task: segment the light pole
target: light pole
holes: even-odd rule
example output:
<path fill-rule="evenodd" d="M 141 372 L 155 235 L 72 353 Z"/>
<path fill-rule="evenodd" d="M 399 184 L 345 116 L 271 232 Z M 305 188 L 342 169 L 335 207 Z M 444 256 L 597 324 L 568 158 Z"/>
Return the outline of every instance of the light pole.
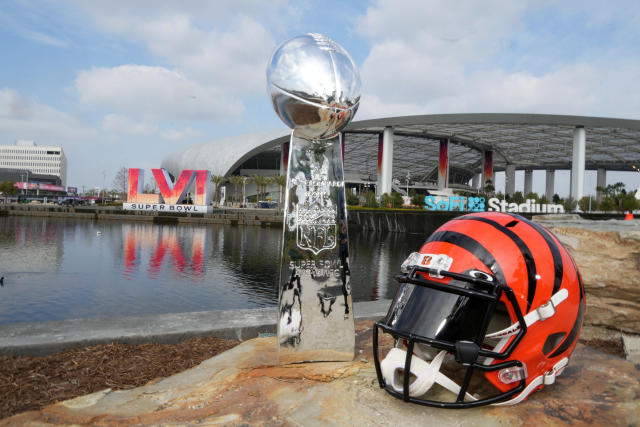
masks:
<path fill-rule="evenodd" d="M 105 190 L 106 174 L 106 170 L 103 170 L 103 180 L 102 197 L 102 203 L 104 206 L 104 194 Z"/>
<path fill-rule="evenodd" d="M 407 196 L 409 196 L 409 185 L 410 175 L 410 171 L 407 171 L 407 177 L 406 188 Z"/>
<path fill-rule="evenodd" d="M 246 196 L 245 194 L 246 180 L 248 178 L 244 177 L 243 177 L 243 204 L 242 206 L 243 208 L 246 207 Z"/>

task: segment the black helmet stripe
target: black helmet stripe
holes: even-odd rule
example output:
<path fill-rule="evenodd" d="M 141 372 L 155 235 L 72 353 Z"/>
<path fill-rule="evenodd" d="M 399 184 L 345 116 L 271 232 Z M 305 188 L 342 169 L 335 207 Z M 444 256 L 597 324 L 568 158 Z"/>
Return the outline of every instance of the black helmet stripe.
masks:
<path fill-rule="evenodd" d="M 574 324 L 570 332 L 565 339 L 560 345 L 549 357 L 553 357 L 557 356 L 561 354 L 569 348 L 576 340 L 580 331 L 583 321 L 585 307 L 584 298 L 584 292 L 583 283 L 575 262 L 569 254 L 569 256 L 576 272 L 580 290 L 580 300 L 578 313 Z"/>
<path fill-rule="evenodd" d="M 427 242 L 443 242 L 452 244 L 460 247 L 470 252 L 478 258 L 491 271 L 501 283 L 506 283 L 501 267 L 489 251 L 476 240 L 462 233 L 451 231 L 436 231 L 428 238 Z"/>
<path fill-rule="evenodd" d="M 524 222 L 536 230 L 544 239 L 550 250 L 554 264 L 554 269 L 555 273 L 554 278 L 554 283 L 552 293 L 550 297 L 554 294 L 559 291 L 563 277 L 563 263 L 561 254 L 556 243 L 548 230 L 534 222 L 531 221 L 519 215 L 508 213 L 519 220 Z"/>
<path fill-rule="evenodd" d="M 532 254 L 529 248 L 523 240 L 518 235 L 508 228 L 488 218 L 472 216 L 464 216 L 462 217 L 458 217 L 459 220 L 471 220 L 483 222 L 492 226 L 510 238 L 516 245 L 519 249 L 524 260 L 527 270 L 528 283 L 527 304 L 526 312 L 529 312 L 535 296 L 537 282 L 536 275 L 537 274 L 535 262 Z"/>

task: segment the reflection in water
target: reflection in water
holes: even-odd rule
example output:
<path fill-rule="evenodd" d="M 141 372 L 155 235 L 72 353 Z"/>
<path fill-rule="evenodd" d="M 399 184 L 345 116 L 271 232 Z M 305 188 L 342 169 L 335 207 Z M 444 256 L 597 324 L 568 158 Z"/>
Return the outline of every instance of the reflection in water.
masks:
<path fill-rule="evenodd" d="M 169 254 L 175 274 L 189 274 L 194 279 L 200 279 L 204 272 L 204 257 L 206 237 L 206 232 L 205 228 L 197 229 L 188 229 L 165 225 L 153 226 L 146 224 L 123 224 L 122 229 L 124 240 L 124 265 L 123 276 L 130 280 L 134 278 L 138 266 L 136 261 L 140 259 L 142 250 L 151 254 L 147 271 L 150 278 L 157 278 L 163 267 L 166 255 Z"/>
<path fill-rule="evenodd" d="M 0 323 L 58 320 L 80 318 L 122 316 L 256 307 L 277 306 L 279 273 L 279 257 L 282 231 L 278 228 L 240 227 L 216 225 L 205 226 L 140 224 L 109 221 L 99 222 L 50 218 L 0 217 L 0 277 L 4 277 L 4 286 L 0 288 Z M 393 297 L 396 287 L 393 277 L 407 254 L 418 249 L 427 236 L 419 235 L 360 233 L 354 230 L 350 236 L 350 262 L 352 295 L 355 301 L 366 301 Z"/>

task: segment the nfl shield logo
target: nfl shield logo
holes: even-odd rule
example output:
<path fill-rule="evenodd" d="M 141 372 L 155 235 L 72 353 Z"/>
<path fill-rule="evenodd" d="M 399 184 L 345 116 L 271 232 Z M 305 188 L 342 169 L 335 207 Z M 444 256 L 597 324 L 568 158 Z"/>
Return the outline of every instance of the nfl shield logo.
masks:
<path fill-rule="evenodd" d="M 336 207 L 321 207 L 317 205 L 310 207 L 296 205 L 296 215 L 297 231 L 296 242 L 298 247 L 305 250 L 309 250 L 316 255 L 325 250 L 336 248 L 337 235 L 336 212 Z"/>

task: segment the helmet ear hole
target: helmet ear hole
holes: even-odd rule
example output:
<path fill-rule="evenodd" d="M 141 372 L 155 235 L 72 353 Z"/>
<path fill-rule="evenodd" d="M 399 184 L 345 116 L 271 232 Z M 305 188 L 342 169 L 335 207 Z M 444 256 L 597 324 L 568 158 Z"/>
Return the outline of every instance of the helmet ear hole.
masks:
<path fill-rule="evenodd" d="M 471 270 L 467 273 L 471 276 L 477 279 L 485 280 L 485 281 L 489 282 L 493 282 L 493 277 L 487 273 L 484 272 L 479 270 Z"/>
<path fill-rule="evenodd" d="M 566 333 L 562 332 L 558 332 L 552 334 L 547 337 L 543 346 L 543 355 L 547 355 L 555 348 L 559 345 L 566 335 Z"/>

